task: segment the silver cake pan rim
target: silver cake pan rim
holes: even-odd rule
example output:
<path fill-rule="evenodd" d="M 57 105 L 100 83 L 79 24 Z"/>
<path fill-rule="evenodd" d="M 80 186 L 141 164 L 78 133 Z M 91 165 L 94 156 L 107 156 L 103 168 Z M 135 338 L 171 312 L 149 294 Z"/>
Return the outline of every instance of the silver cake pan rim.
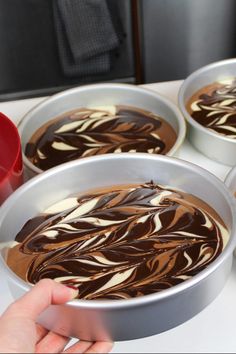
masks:
<path fill-rule="evenodd" d="M 176 153 L 183 143 L 185 139 L 187 129 L 185 120 L 177 104 L 173 102 L 167 97 L 149 88 L 145 88 L 141 86 L 125 83 L 96 83 L 92 84 L 89 84 L 78 86 L 68 89 L 62 91 L 54 94 L 44 99 L 32 108 L 23 116 L 18 124 L 18 128 L 21 138 L 24 131 L 26 125 L 32 118 L 32 116 L 46 106 L 52 105 L 55 100 L 68 96 L 74 93 L 84 91 L 103 88 L 113 88 L 124 89 L 138 92 L 152 97 L 160 101 L 170 108 L 174 114 L 178 125 L 179 132 L 178 132 L 176 141 L 172 148 L 167 152 L 166 156 L 172 156 Z M 36 174 L 44 172 L 43 170 L 37 167 L 26 157 L 25 153 L 22 148 L 22 153 L 23 161 L 24 165 L 31 171 Z"/>
<path fill-rule="evenodd" d="M 226 59 L 211 63 L 204 66 L 196 70 L 189 75 L 187 77 L 182 83 L 179 90 L 178 95 L 178 103 L 180 110 L 189 124 L 195 128 L 195 129 L 220 140 L 227 142 L 231 142 L 232 144 L 236 144 L 236 139 L 230 138 L 222 134 L 217 133 L 210 129 L 205 127 L 192 118 L 190 114 L 188 112 L 185 105 L 184 99 L 184 95 L 188 88 L 191 83 L 197 78 L 208 71 L 214 68 L 222 67 L 228 64 L 235 64 L 236 66 L 236 58 L 232 58 L 230 59 Z"/>
<path fill-rule="evenodd" d="M 154 294 L 146 295 L 135 298 L 123 300 L 84 300 L 78 299 L 67 303 L 68 305 L 88 309 L 122 309 L 145 305 L 149 305 L 154 302 L 159 302 L 167 298 L 170 298 L 179 294 L 193 287 L 205 279 L 211 274 L 232 254 L 236 244 L 236 219 L 233 217 L 231 236 L 225 248 L 217 258 L 203 270 L 190 279 L 187 280 L 182 283 Z M 18 197 L 23 193 L 25 189 L 31 188 L 40 181 L 47 180 L 48 176 L 52 176 L 59 173 L 61 170 L 73 168 L 74 166 L 89 163 L 94 160 L 105 160 L 111 158 L 113 160 L 122 158 L 123 159 L 129 159 L 129 158 L 154 160 L 158 159 L 175 165 L 176 166 L 183 166 L 191 170 L 202 174 L 204 177 L 220 187 L 224 193 L 231 210 L 235 212 L 236 216 L 236 204 L 226 185 L 214 175 L 208 171 L 192 163 L 172 157 L 160 155 L 154 155 L 143 153 L 121 153 L 119 154 L 108 154 L 84 158 L 79 160 L 71 161 L 58 166 L 54 167 L 30 180 L 20 187 L 4 202 L 0 216 L 0 228 L 6 214 L 11 209 Z M 30 289 L 31 286 L 22 280 L 10 270 L 3 259 L 2 255 L 0 255 L 0 261 L 10 277 L 13 277 L 15 282 L 26 291 Z"/>

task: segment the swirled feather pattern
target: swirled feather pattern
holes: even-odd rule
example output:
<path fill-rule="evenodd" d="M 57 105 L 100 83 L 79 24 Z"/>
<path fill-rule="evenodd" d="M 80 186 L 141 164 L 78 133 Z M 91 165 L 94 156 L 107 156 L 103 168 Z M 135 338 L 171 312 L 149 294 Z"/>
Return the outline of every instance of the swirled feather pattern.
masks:
<path fill-rule="evenodd" d="M 213 131 L 226 136 L 229 138 L 236 139 L 236 80 L 228 80 L 230 81 L 216 83 L 205 87 L 196 93 L 190 100 L 188 104 L 188 110 L 191 116 L 199 123 L 209 129 Z"/>
<path fill-rule="evenodd" d="M 40 127 L 31 138 L 27 144 L 25 149 L 25 153 L 27 157 L 34 165 L 43 170 L 46 170 L 62 163 L 84 157 L 109 153 L 134 152 L 141 152 L 157 154 L 166 154 L 173 146 L 176 141 L 177 137 L 176 133 L 172 127 L 167 121 L 152 113 L 141 109 L 127 106 L 106 106 L 95 108 L 81 108 L 71 112 L 66 113 L 59 117 L 53 119 Z"/>
<path fill-rule="evenodd" d="M 150 182 L 149 183 L 110 187 L 70 197 L 53 205 L 43 213 L 28 221 L 17 235 L 14 244 L 8 250 L 7 264 L 19 276 L 26 281 L 33 284 L 44 278 L 51 278 L 64 284 L 76 286 L 79 290 L 78 298 L 89 299 L 126 299 L 154 293 L 171 287 L 192 277 L 202 270 L 219 255 L 227 242 L 229 235 L 227 229 L 219 215 L 208 205 L 201 200 L 189 194 Z"/>

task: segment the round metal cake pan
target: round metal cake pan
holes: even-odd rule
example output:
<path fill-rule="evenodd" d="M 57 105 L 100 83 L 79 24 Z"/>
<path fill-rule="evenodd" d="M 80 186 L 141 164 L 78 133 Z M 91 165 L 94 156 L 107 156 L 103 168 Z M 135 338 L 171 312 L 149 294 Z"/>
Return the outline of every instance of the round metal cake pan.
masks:
<path fill-rule="evenodd" d="M 226 177 L 225 179 L 225 183 L 226 185 L 230 190 L 235 197 L 236 197 L 236 166 L 234 166 L 229 172 Z"/>
<path fill-rule="evenodd" d="M 186 105 L 193 94 L 203 87 L 218 81 L 236 77 L 236 59 L 227 59 L 229 60 L 224 60 L 210 64 L 199 69 L 188 76 L 181 86 L 179 93 L 178 100 L 180 109 L 186 119 L 188 124 L 187 135 L 188 138 L 195 148 L 209 158 L 221 163 L 232 166 L 236 164 L 236 139 L 228 138 L 225 136 L 217 133 L 203 126 L 193 119 L 186 109 Z"/>
<path fill-rule="evenodd" d="M 233 197 L 236 198 L 236 166 L 234 166 L 229 172 L 226 177 L 225 180 L 225 184 L 229 189 L 232 193 Z M 235 248 L 234 255 L 236 258 L 236 250 Z M 235 198 L 235 202 L 236 204 L 236 200 Z"/>
<path fill-rule="evenodd" d="M 230 234 L 229 241 L 219 257 L 200 273 L 182 283 L 157 293 L 124 300 L 74 300 L 64 305 L 52 306 L 42 314 L 38 320 L 45 327 L 63 335 L 75 337 L 85 340 L 129 340 L 153 335 L 170 329 L 188 320 L 205 308 L 208 304 L 212 302 L 222 289 L 231 270 L 233 249 L 236 243 L 236 235 L 235 222 L 236 208 L 232 195 L 223 183 L 213 175 L 197 166 L 175 158 L 157 155 L 132 153 L 102 155 L 69 162 L 51 169 L 31 179 L 10 196 L 1 208 L 0 221 L 0 236 L 2 244 L 14 240 L 16 234 L 28 220 L 44 210 L 54 203 L 63 199 L 73 193 L 87 191 L 92 188 L 133 183 L 142 183 L 152 180 L 156 183 L 173 187 L 195 195 L 203 200 L 216 210 L 226 224 Z M 4 248 L 2 248 L 0 259 L 2 270 L 7 279 L 12 296 L 16 299 L 30 289 L 30 285 L 19 278 L 5 265 Z"/>
<path fill-rule="evenodd" d="M 131 183 L 142 183 L 152 180 L 157 183 L 181 189 L 202 199 L 215 209 L 224 221 L 230 232 L 230 239 L 220 256 L 205 269 L 192 278 L 169 289 L 153 294 L 125 300 L 75 300 L 59 306 L 52 306 L 42 314 L 38 321 L 45 327 L 66 336 L 77 337 L 86 340 L 128 340 L 153 335 L 167 330 L 180 324 L 189 319 L 205 308 L 219 293 L 223 287 L 231 270 L 233 249 L 236 243 L 235 220 L 236 207 L 231 193 L 219 179 L 199 167 L 181 160 L 165 156 L 134 153 L 100 155 L 69 162 L 51 169 L 30 180 L 16 191 L 2 206 L 0 218 L 0 239 L 3 244 L 12 240 L 25 223 L 29 219 L 44 211 L 47 207 L 73 193 L 86 191 L 93 188 Z M 5 262 L 3 247 L 0 257 L 1 268 L 6 277 L 12 296 L 16 298 L 28 291 L 31 286 L 19 278 L 9 269 Z"/>
<path fill-rule="evenodd" d="M 186 124 L 184 119 L 177 106 L 168 99 L 153 91 L 144 88 L 129 84 L 107 83 L 102 84 L 91 84 L 69 89 L 51 96 L 35 107 L 23 117 L 18 127 L 22 143 L 23 158 L 26 174 L 31 177 L 43 171 L 31 163 L 31 162 L 25 155 L 25 147 L 36 130 L 48 121 L 66 112 L 82 107 L 120 105 L 128 105 L 147 110 L 160 116 L 170 124 L 176 132 L 177 138 L 176 142 L 166 155 L 174 155 L 178 150 L 184 141 L 186 133 Z"/>

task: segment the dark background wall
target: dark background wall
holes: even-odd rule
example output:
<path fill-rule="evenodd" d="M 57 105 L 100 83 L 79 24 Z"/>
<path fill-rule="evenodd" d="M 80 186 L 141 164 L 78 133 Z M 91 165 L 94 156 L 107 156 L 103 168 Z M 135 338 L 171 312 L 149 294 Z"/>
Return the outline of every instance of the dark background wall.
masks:
<path fill-rule="evenodd" d="M 111 6 L 117 6 L 117 13 L 121 17 L 125 33 L 125 37 L 118 50 L 114 53 L 111 70 L 105 74 L 86 76 L 67 77 L 61 69 L 53 20 L 53 13 L 52 0 L 0 0 L 0 100 L 4 100 L 25 97 L 49 94 L 69 87 L 93 82 L 116 81 L 132 83 L 146 83 L 182 79 L 198 68 L 211 62 L 236 56 L 236 25 L 235 21 L 236 9 L 236 0 L 108 0 Z"/>

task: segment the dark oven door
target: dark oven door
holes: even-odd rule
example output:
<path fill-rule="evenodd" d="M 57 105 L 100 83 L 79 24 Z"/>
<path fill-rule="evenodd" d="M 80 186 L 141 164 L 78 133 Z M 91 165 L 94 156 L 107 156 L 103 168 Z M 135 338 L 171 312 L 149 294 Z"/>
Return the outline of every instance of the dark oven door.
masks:
<path fill-rule="evenodd" d="M 94 70 L 94 65 L 90 66 L 92 71 L 80 71 L 80 61 L 77 62 L 79 70 L 71 73 L 64 70 L 59 45 L 58 29 L 55 14 L 55 3 L 60 5 L 60 0 L 0 0 L 0 41 L 1 45 L 0 66 L 0 101 L 6 100 L 48 94 L 74 86 L 94 82 L 114 81 L 136 83 L 134 44 L 132 30 L 132 4 L 130 0 L 101 0 L 101 4 L 106 7 L 109 17 L 108 21 L 113 24 L 113 29 L 119 41 L 108 47 L 110 64 L 103 70 Z M 63 21 L 62 26 L 62 36 L 68 34 Z M 86 4 L 86 0 L 81 0 L 81 4 Z M 61 21 L 67 17 L 61 16 Z M 83 24 L 87 19 L 83 17 Z"/>

